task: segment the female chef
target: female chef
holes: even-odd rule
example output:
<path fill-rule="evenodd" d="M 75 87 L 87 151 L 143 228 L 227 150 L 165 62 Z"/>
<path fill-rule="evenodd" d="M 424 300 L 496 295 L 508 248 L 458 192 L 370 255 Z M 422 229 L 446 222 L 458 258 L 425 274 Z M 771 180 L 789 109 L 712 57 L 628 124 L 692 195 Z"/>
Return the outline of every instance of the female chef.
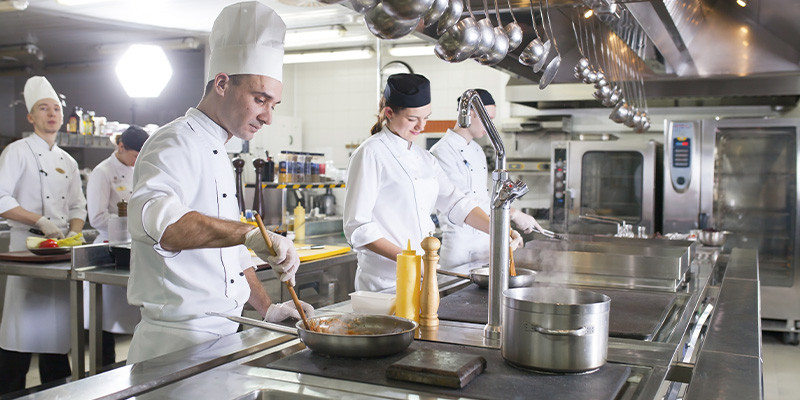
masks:
<path fill-rule="evenodd" d="M 411 144 L 423 130 L 431 112 L 430 82 L 424 76 L 416 74 L 396 74 L 389 77 L 381 100 L 378 120 L 371 130 L 372 136 L 362 143 L 352 155 L 349 166 L 344 212 L 344 231 L 349 242 L 358 252 L 358 265 L 355 284 L 356 290 L 380 291 L 394 288 L 396 279 L 396 257 L 410 240 L 412 248 L 421 254 L 420 241 L 436 229 L 430 216 L 437 209 L 454 224 L 461 225 L 465 223 L 484 232 L 489 232 L 490 220 L 474 198 L 466 196 L 455 188 L 434 157 L 424 149 Z M 514 231 L 512 246 L 519 246 L 522 238 Z"/>
<path fill-rule="evenodd" d="M 129 202 L 133 187 L 133 168 L 139 152 L 149 135 L 141 127 L 131 126 L 117 137 L 117 147 L 114 153 L 95 167 L 89 176 L 87 184 L 87 202 L 90 224 L 99 231 L 94 243 L 101 243 L 109 241 L 109 221 L 118 217 L 118 203 L 122 201 Z M 103 285 L 103 329 L 102 342 L 103 366 L 115 363 L 114 334 L 132 334 L 136 325 L 140 319 L 139 309 L 128 304 L 126 296 L 127 288 L 110 285 Z M 84 296 L 84 313 L 89 316 L 88 303 L 88 296 Z M 84 290 L 88 293 L 88 282 L 84 282 Z M 124 229 L 127 233 L 127 224 L 115 228 Z M 88 330 L 88 318 L 84 325 Z"/>
<path fill-rule="evenodd" d="M 490 202 L 488 186 L 488 169 L 485 155 L 482 148 L 475 140 L 487 135 L 482 123 L 474 123 L 466 128 L 456 126 L 448 130 L 442 138 L 429 149 L 436 158 L 444 171 L 458 190 L 478 199 L 482 209 L 488 213 Z M 441 268 L 451 270 L 461 266 L 467 266 L 471 263 L 488 263 L 490 255 L 489 238 L 487 234 L 469 226 L 461 226 L 451 223 L 449 219 L 440 213 L 439 219 L 443 233 L 439 264 Z M 511 220 L 519 230 L 529 233 L 540 226 L 532 216 L 512 208 L 510 212 Z M 496 112 L 495 102 L 491 94 L 483 89 L 476 89 L 489 117 L 494 119 Z M 478 121 L 478 116 L 474 109 L 470 109 L 471 121 Z"/>
<path fill-rule="evenodd" d="M 66 152 L 56 145 L 55 141 L 63 121 L 62 103 L 51 85 L 45 77 L 35 76 L 28 79 L 24 88 L 24 97 L 28 112 L 27 119 L 33 126 L 34 134 L 9 144 L 0 155 L 0 216 L 9 220 L 11 228 L 9 251 L 26 250 L 26 239 L 35 228 L 49 238 L 63 238 L 66 231 L 72 236 L 82 231 L 86 214 L 86 201 L 82 191 L 77 162 Z M 42 383 L 67 377 L 71 374 L 67 353 L 70 349 L 69 290 L 67 281 L 10 276 L 7 280 L 2 320 L 0 324 L 0 395 L 23 389 L 32 353 L 39 353 L 39 367 Z"/>

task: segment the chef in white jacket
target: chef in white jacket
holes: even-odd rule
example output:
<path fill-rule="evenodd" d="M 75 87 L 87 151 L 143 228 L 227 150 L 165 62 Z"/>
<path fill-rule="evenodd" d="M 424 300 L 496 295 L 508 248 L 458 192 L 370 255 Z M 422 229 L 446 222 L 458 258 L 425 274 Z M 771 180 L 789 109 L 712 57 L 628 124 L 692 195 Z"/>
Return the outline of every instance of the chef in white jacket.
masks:
<path fill-rule="evenodd" d="M 478 199 L 481 208 L 489 214 L 490 202 L 488 183 L 489 179 L 486 158 L 482 148 L 476 141 L 486 135 L 486 131 L 482 124 L 474 123 L 465 129 L 457 125 L 447 131 L 441 139 L 431 147 L 430 151 L 436 158 L 447 175 L 458 190 Z M 488 263 L 490 256 L 490 246 L 488 234 L 471 227 L 454 224 L 440 212 L 438 216 L 443 233 L 439 264 L 442 269 L 455 270 L 460 266 L 467 270 L 472 263 Z M 540 226 L 533 217 L 511 207 L 510 214 L 511 222 L 520 230 L 529 233 Z M 490 118 L 494 120 L 496 113 L 496 104 L 491 94 L 484 89 L 475 89 L 479 96 Z M 477 113 L 471 108 L 471 121 L 478 121 Z"/>
<path fill-rule="evenodd" d="M 127 233 L 127 224 L 119 225 L 118 202 L 129 202 L 133 188 L 133 168 L 138 155 L 148 135 L 141 127 L 131 126 L 116 137 L 117 145 L 113 154 L 100 163 L 92 170 L 87 183 L 87 203 L 89 222 L 99 232 L 94 243 L 109 242 L 109 221 L 116 222 L 116 229 L 124 229 Z M 126 288 L 112 285 L 103 285 L 103 326 L 102 343 L 103 365 L 113 364 L 115 360 L 115 341 L 114 334 L 132 334 L 135 326 L 140 320 L 139 308 L 127 304 Z M 84 295 L 84 313 L 89 316 L 89 297 Z M 84 281 L 84 290 L 88 293 L 89 283 Z M 88 330 L 88 317 L 83 323 Z"/>
<path fill-rule="evenodd" d="M 28 79 L 24 88 L 24 97 L 28 112 L 27 119 L 33 126 L 34 134 L 9 144 L 0 155 L 0 216 L 7 219 L 11 228 L 9 250 L 14 251 L 26 250 L 26 237 L 35 236 L 30 230 L 40 230 L 47 238 L 61 238 L 74 235 L 82 230 L 86 216 L 86 201 L 82 191 L 77 162 L 67 153 L 55 144 L 59 130 L 63 123 L 62 103 L 48 80 L 40 75 Z M 68 377 L 71 373 L 67 354 L 70 349 L 69 293 L 67 281 L 11 276 L 7 279 L 0 336 L 0 395 L 25 388 L 25 376 L 29 368 L 32 353 L 39 353 L 39 370 L 43 382 Z"/>
<path fill-rule="evenodd" d="M 266 320 L 274 322 L 299 316 L 291 301 L 279 304 L 272 303 L 256 275 L 248 247 L 270 264 L 283 281 L 294 282 L 294 274 L 299 265 L 299 257 L 291 241 L 282 236 L 270 233 L 276 255 L 272 257 L 258 228 L 240 222 L 233 168 L 225 149 L 225 143 L 234 136 L 249 141 L 263 125 L 270 124 L 274 107 L 281 102 L 284 23 L 272 9 L 255 1 L 226 6 L 214 22 L 209 41 L 208 81 L 204 95 L 197 107 L 153 133 L 142 148 L 134 168 L 134 190 L 128 208 L 128 225 L 132 240 L 131 273 L 128 288 L 128 303 L 140 307 L 142 319 L 136 328 L 126 361 L 131 364 L 214 340 L 237 331 L 238 324 L 220 317 L 208 316 L 207 311 L 240 316 L 245 302 L 249 302 Z M 307 315 L 314 309 L 304 303 Z M 196 346 L 195 351 L 201 351 L 205 346 Z"/>
<path fill-rule="evenodd" d="M 396 74 L 389 77 L 381 101 L 378 120 L 371 130 L 372 136 L 362 143 L 352 155 L 348 169 L 347 187 L 344 208 L 344 231 L 349 242 L 358 253 L 358 263 L 355 286 L 356 290 L 389 291 L 396 287 L 396 256 L 406 247 L 409 239 L 413 250 L 422 255 L 421 240 L 435 230 L 431 215 L 436 209 L 454 225 L 466 224 L 483 232 L 490 232 L 490 217 L 479 207 L 476 199 L 462 193 L 454 186 L 437 161 L 428 151 L 412 144 L 423 130 L 431 113 L 430 98 L 430 83 L 424 76 L 416 74 Z M 512 248 L 520 245 L 522 239 L 517 232 L 513 232 Z"/>

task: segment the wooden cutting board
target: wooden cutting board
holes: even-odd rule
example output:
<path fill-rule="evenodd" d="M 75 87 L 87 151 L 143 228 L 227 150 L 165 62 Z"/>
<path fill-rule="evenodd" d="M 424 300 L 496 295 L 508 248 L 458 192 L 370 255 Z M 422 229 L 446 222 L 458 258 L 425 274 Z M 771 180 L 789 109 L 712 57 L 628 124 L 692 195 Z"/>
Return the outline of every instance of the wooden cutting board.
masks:
<path fill-rule="evenodd" d="M 63 254 L 49 255 L 37 255 L 26 250 L 24 251 L 20 251 L 0 253 L 0 260 L 4 261 L 23 262 L 43 263 L 50 262 L 71 261 L 71 253 L 69 252 Z"/>
<path fill-rule="evenodd" d="M 301 262 L 309 261 L 344 254 L 352 250 L 347 246 L 340 246 L 326 245 L 322 248 L 318 249 L 298 249 L 297 251 Z M 312 244 L 300 243 L 295 243 L 295 247 L 298 248 L 309 246 L 313 246 Z"/>

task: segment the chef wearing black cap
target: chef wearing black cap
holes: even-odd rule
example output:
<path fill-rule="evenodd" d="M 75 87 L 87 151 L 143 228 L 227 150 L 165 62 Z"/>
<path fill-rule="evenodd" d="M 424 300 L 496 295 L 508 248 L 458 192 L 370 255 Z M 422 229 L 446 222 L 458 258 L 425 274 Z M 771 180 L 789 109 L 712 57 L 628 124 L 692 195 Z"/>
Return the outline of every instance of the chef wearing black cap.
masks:
<path fill-rule="evenodd" d="M 459 190 L 478 199 L 483 210 L 488 213 L 490 205 L 488 185 L 488 169 L 485 155 L 482 148 L 475 140 L 487 135 L 483 124 L 475 123 L 465 128 L 457 125 L 447 131 L 444 135 L 430 150 L 453 183 Z M 469 226 L 461 226 L 453 224 L 440 213 L 439 219 L 443 233 L 439 264 L 441 268 L 451 270 L 474 263 L 488 263 L 490 255 L 489 235 Z M 515 226 L 526 233 L 540 227 L 534 218 L 518 210 L 511 208 L 511 219 Z M 475 89 L 479 96 L 490 118 L 494 120 L 496 113 L 496 104 L 492 95 L 486 89 Z M 478 116 L 475 110 L 470 108 L 471 119 L 477 122 Z M 518 236 L 518 232 L 512 232 L 512 237 Z"/>
<path fill-rule="evenodd" d="M 89 176 L 86 189 L 88 214 L 91 225 L 99 232 L 94 243 L 102 243 L 110 240 L 109 225 L 113 223 L 112 229 L 127 231 L 127 224 L 122 224 L 118 214 L 118 203 L 122 201 L 129 202 L 133 188 L 133 174 L 134 164 L 143 145 L 149 135 L 141 127 L 131 126 L 116 138 L 117 147 L 114 153 L 95 167 Z M 115 360 L 115 340 L 113 334 L 132 334 L 140 318 L 139 308 L 127 304 L 126 288 L 112 285 L 103 285 L 103 333 L 102 337 L 103 349 L 103 365 L 113 364 Z M 84 296 L 84 309 L 88 316 L 88 296 Z M 88 292 L 88 282 L 84 282 L 84 289 Z M 84 327 L 88 329 L 88 318 L 84 322 Z"/>
<path fill-rule="evenodd" d="M 344 210 L 344 230 L 349 243 L 359 252 L 355 286 L 357 290 L 379 291 L 394 288 L 396 284 L 396 257 L 410 240 L 411 247 L 421 254 L 420 241 L 436 229 L 429 215 L 437 209 L 454 224 L 461 225 L 466 224 L 488 233 L 490 226 L 489 216 L 478 206 L 476 199 L 466 196 L 455 188 L 434 157 L 424 149 L 411 144 L 423 131 L 431 112 L 430 82 L 424 76 L 416 74 L 396 74 L 389 77 L 380 104 L 378 120 L 371 130 L 372 136 L 362 143 L 352 155 L 348 169 L 347 189 Z"/>

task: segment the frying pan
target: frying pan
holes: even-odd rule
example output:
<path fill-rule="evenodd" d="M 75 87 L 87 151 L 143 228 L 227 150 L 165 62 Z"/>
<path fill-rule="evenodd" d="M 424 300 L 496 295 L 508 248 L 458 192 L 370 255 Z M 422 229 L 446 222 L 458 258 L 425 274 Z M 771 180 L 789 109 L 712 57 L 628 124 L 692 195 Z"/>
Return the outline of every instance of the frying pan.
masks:
<path fill-rule="evenodd" d="M 208 312 L 207 315 L 223 317 L 235 322 L 288 334 L 298 335 L 303 343 L 312 351 L 325 356 L 355 358 L 370 358 L 387 356 L 401 352 L 409 346 L 414 338 L 414 332 L 418 326 L 417 322 L 394 316 L 351 313 L 307 318 L 309 325 L 314 331 L 305 329 L 302 321 L 298 321 L 294 328 L 244 317 Z"/>
<path fill-rule="evenodd" d="M 465 274 L 444 270 L 438 269 L 437 273 L 461 278 L 470 280 L 481 288 L 487 288 L 489 284 L 489 268 L 487 267 L 471 269 L 469 274 Z M 516 276 L 509 276 L 509 288 L 526 287 L 531 286 L 535 279 L 536 272 L 528 269 L 516 268 Z"/>

